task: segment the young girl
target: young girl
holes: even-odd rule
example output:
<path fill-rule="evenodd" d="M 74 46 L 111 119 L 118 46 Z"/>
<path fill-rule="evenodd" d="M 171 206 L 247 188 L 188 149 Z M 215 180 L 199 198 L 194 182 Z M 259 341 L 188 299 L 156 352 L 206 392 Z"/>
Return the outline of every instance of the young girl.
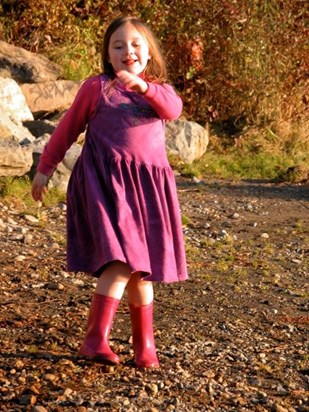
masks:
<path fill-rule="evenodd" d="M 132 327 L 134 357 L 136 366 L 140 368 L 159 367 L 153 335 L 153 281 L 174 282 L 187 279 L 187 274 L 179 208 L 174 177 L 166 156 L 164 130 L 165 121 L 178 118 L 182 110 L 182 102 L 171 86 L 165 83 L 166 73 L 165 64 L 154 35 L 141 21 L 133 17 L 119 17 L 111 23 L 106 32 L 102 55 L 104 74 L 90 78 L 83 83 L 72 105 L 54 132 L 40 159 L 36 175 L 33 180 L 32 195 L 35 200 L 42 200 L 49 179 L 57 165 L 64 157 L 66 152 L 82 131 L 87 130 L 82 152 L 72 172 L 67 193 L 67 251 L 68 271 L 84 271 L 99 279 L 92 300 L 85 338 L 79 351 L 80 355 L 96 361 L 114 364 L 120 364 L 120 358 L 109 346 L 109 335 L 117 308 L 126 288 L 128 297 Z"/>

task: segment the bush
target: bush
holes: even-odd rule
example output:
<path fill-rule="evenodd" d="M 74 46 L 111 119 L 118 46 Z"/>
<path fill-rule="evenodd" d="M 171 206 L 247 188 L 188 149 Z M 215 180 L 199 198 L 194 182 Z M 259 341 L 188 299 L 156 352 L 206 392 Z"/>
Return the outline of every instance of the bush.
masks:
<path fill-rule="evenodd" d="M 54 0 L 52 8 L 46 0 L 3 0 L 0 6 L 0 35 L 6 40 L 36 52 L 40 52 L 65 65 L 64 76 L 77 79 L 99 72 L 99 55 L 104 32 L 110 20 L 120 13 L 136 15 L 148 23 L 160 40 L 168 61 L 171 80 L 183 97 L 186 117 L 203 125 L 208 122 L 225 124 L 225 131 L 232 136 L 248 125 L 270 125 L 282 122 L 301 122 L 308 114 L 307 45 L 306 25 L 307 2 L 299 0 L 236 0 L 232 2 L 225 0 L 179 0 L 167 2 L 158 0 L 154 2 L 142 1 Z"/>

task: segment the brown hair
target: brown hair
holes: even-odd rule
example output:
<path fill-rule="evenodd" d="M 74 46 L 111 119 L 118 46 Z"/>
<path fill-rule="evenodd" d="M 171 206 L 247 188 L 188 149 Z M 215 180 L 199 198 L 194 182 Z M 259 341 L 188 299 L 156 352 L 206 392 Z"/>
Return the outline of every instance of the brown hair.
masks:
<path fill-rule="evenodd" d="M 101 56 L 102 61 L 103 73 L 107 74 L 114 78 L 115 76 L 114 70 L 111 64 L 108 60 L 108 50 L 111 36 L 118 28 L 125 24 L 129 23 L 143 36 L 147 43 L 149 48 L 149 53 L 151 57 L 143 73 L 146 79 L 153 81 L 163 82 L 166 81 L 167 75 L 166 64 L 159 45 L 155 36 L 149 28 L 140 20 L 134 17 L 128 16 L 121 16 L 111 22 L 106 31 L 103 43 L 103 48 Z"/>

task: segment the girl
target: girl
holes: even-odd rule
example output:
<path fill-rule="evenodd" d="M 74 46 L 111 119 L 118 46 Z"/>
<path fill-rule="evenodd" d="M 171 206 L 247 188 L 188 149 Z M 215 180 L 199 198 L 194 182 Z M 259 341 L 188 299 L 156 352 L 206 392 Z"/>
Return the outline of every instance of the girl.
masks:
<path fill-rule="evenodd" d="M 35 200 L 42 200 L 49 178 L 67 150 L 87 127 L 86 137 L 82 152 L 72 172 L 67 193 L 67 255 L 68 271 L 84 271 L 98 278 L 91 305 L 85 338 L 79 351 L 80 355 L 103 363 L 120 364 L 120 358 L 109 346 L 109 335 L 117 308 L 125 289 L 127 290 L 132 327 L 134 357 L 136 366 L 140 368 L 159 367 L 153 332 L 153 281 L 174 282 L 187 279 L 187 275 L 180 215 L 174 176 L 167 159 L 165 149 L 164 126 L 166 120 L 179 118 L 182 110 L 182 102 L 171 86 L 165 83 L 166 67 L 154 35 L 141 21 L 133 17 L 119 17 L 111 23 L 106 32 L 102 51 L 103 74 L 90 78 L 83 83 L 72 105 L 54 132 L 40 159 L 37 172 L 33 180 L 32 195 Z"/>

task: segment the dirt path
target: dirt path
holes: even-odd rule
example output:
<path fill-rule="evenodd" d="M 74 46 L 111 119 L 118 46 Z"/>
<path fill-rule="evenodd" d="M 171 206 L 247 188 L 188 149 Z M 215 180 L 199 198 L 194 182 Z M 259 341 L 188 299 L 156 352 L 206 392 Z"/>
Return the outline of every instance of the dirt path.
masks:
<path fill-rule="evenodd" d="M 68 274 L 65 270 L 65 207 L 41 208 L 36 219 L 30 218 L 13 205 L 1 204 L 0 219 L 0 305 L 0 410 L 7 411 L 179 411 L 212 411 L 219 412 L 248 411 L 309 412 L 309 360 L 308 355 L 309 293 L 309 185 L 276 185 L 263 182 L 236 182 L 218 181 L 194 183 L 179 178 L 178 186 L 184 224 L 190 281 L 172 285 L 156 285 L 156 340 L 162 369 L 154 371 L 138 371 L 132 365 L 132 353 L 130 343 L 130 324 L 126 298 L 122 302 L 115 322 L 111 342 L 124 360 L 123 366 L 114 368 L 77 360 L 76 353 L 82 338 L 94 283 L 82 274 Z"/>

